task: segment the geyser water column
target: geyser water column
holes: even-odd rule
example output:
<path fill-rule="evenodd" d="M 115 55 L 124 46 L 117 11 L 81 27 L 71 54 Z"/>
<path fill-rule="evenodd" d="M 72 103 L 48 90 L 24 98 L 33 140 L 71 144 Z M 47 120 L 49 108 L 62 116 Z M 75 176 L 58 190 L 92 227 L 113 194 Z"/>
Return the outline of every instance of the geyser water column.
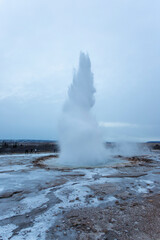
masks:
<path fill-rule="evenodd" d="M 74 71 L 73 81 L 68 91 L 68 98 L 65 103 L 63 109 L 62 116 L 59 124 L 60 152 L 60 158 L 59 160 L 61 165 L 70 166 L 90 166 L 102 164 L 104 161 L 105 148 L 103 142 L 98 124 L 94 118 L 91 113 L 91 109 L 95 102 L 94 96 L 95 90 L 93 83 L 93 74 L 91 71 L 91 64 L 90 59 L 88 55 L 81 52 L 80 54 L 78 71 Z"/>

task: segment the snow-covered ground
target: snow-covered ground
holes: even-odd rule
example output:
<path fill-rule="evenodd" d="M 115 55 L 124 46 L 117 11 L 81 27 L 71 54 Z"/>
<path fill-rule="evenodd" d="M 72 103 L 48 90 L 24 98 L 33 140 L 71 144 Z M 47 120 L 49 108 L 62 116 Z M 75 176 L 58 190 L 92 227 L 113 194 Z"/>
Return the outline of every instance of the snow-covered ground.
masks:
<path fill-rule="evenodd" d="M 6 240 L 10 239 L 17 240 L 26 239 L 31 240 L 42 239 L 46 239 L 46 234 L 52 226 L 56 225 L 57 220 L 63 216 L 64 211 L 86 207 L 95 207 L 110 204 L 114 204 L 117 200 L 115 193 L 121 191 L 124 186 L 130 188 L 130 191 L 136 194 L 146 194 L 158 186 L 157 178 L 159 178 L 159 175 L 152 174 L 154 170 L 147 171 L 144 169 L 142 176 L 140 175 L 136 179 L 131 176 L 121 177 L 121 175 L 131 173 L 131 170 L 126 168 L 114 168 L 110 167 L 106 168 L 78 169 L 61 170 L 57 169 L 41 168 L 32 163 L 38 158 L 47 156 L 47 154 L 22 154 L 20 155 L 1 155 L 0 160 L 0 239 Z M 139 174 L 138 169 L 134 169 L 132 174 Z M 154 159 L 159 159 L 159 157 L 154 157 Z"/>

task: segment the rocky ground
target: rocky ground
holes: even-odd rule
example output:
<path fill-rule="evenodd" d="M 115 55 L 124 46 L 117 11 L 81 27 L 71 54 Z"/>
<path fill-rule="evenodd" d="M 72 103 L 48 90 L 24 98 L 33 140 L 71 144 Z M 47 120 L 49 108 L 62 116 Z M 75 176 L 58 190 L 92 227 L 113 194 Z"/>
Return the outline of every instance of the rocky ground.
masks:
<path fill-rule="evenodd" d="M 0 155 L 0 239 L 3 240 L 11 239 L 15 240 L 22 239 L 32 240 L 37 239 L 56 240 L 76 240 L 103 240 L 160 240 L 160 151 L 152 151 L 148 155 L 136 157 L 127 157 L 117 156 L 113 158 L 113 163 L 110 167 L 96 168 L 89 168 L 69 169 L 51 167 L 46 164 L 49 158 L 55 159 L 57 155 L 42 154 Z M 114 159 L 119 160 L 118 164 L 114 164 Z"/>

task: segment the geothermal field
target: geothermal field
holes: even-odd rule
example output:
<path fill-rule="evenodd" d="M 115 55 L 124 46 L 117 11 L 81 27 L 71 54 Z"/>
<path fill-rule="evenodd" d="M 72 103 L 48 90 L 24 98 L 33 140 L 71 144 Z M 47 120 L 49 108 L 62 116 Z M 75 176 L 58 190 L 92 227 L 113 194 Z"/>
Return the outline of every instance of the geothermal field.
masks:
<path fill-rule="evenodd" d="M 79 68 L 74 74 L 73 81 L 68 91 L 68 96 L 64 104 L 59 124 L 59 142 L 47 142 L 17 141 L 14 143 L 7 141 L 1 143 L 0 167 L 0 240 L 20 240 L 24 239 L 29 240 L 77 240 L 160 240 L 160 147 L 159 143 L 105 143 L 100 129 L 95 117 L 91 114 L 91 109 L 94 105 L 94 97 L 95 89 L 93 83 L 93 76 L 89 56 L 82 53 L 80 53 Z"/>
<path fill-rule="evenodd" d="M 138 239 L 143 240 L 158 240 L 160 236 L 160 150 L 150 150 L 146 155 L 125 157 L 126 156 L 112 156 L 112 163 L 102 167 L 70 167 L 56 166 L 56 161 L 58 161 L 58 157 L 56 153 L 18 154 L 10 154 L 0 156 L 0 226 L 0 239 L 6 240 L 9 239 L 17 240 L 26 239 L 44 239 L 48 240 L 55 239 L 73 239 L 116 240 L 133 240 Z"/>

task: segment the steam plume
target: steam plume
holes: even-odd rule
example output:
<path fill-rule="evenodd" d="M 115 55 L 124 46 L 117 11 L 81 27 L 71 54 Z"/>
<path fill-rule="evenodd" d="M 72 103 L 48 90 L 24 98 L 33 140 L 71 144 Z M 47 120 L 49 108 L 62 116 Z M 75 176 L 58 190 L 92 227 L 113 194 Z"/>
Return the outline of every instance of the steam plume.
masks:
<path fill-rule="evenodd" d="M 68 98 L 65 103 L 63 108 L 62 117 L 59 126 L 61 155 L 60 156 L 60 160 L 61 164 L 67 165 L 80 166 L 95 165 L 99 164 L 103 162 L 104 158 L 103 159 L 105 149 L 104 148 L 102 139 L 100 131 L 98 124 L 94 118 L 91 113 L 91 109 L 94 105 L 95 101 L 94 97 L 95 89 L 93 83 L 93 74 L 91 71 L 91 64 L 90 59 L 88 55 L 81 52 L 80 54 L 78 71 L 74 71 L 73 81 L 68 91 Z"/>

